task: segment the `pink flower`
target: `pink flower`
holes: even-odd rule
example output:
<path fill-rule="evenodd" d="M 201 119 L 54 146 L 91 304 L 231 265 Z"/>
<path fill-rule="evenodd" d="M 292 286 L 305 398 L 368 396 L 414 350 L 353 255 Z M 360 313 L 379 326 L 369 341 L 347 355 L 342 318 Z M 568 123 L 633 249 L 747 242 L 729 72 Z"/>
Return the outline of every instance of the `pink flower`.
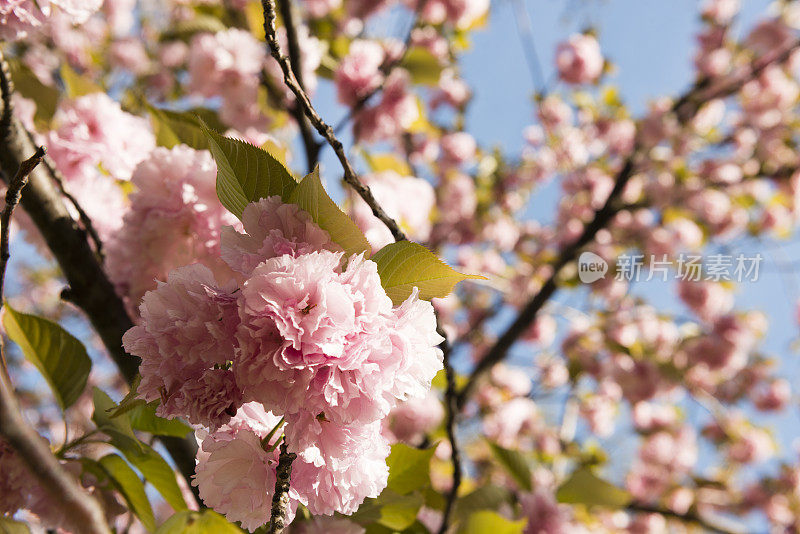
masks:
<path fill-rule="evenodd" d="M 759 391 L 755 401 L 755 405 L 759 410 L 770 411 L 782 410 L 788 404 L 791 399 L 791 386 L 787 380 L 780 378 L 772 381 Z"/>
<path fill-rule="evenodd" d="M 708 19 L 716 24 L 723 25 L 729 24 L 738 12 L 740 8 L 740 4 L 739 0 L 706 0 L 703 5 L 702 12 L 703 17 Z"/>
<path fill-rule="evenodd" d="M 593 36 L 584 34 L 574 34 L 567 41 L 558 45 L 555 60 L 560 78 L 568 83 L 575 84 L 594 83 L 602 73 L 604 61 L 599 44 Z"/>
<path fill-rule="evenodd" d="M 424 398 L 412 398 L 397 405 L 384 420 L 384 424 L 395 440 L 411 444 L 415 444 L 421 440 L 425 434 L 435 429 L 441 422 L 444 416 L 444 410 L 441 402 L 435 394 L 431 392 Z"/>
<path fill-rule="evenodd" d="M 298 460 L 293 464 L 291 486 L 299 499 L 313 514 L 330 515 L 334 513 L 353 514 L 366 497 L 377 497 L 386 486 L 389 471 L 386 462 L 390 446 L 380 434 L 380 421 L 364 425 L 341 426 L 308 412 L 302 412 L 287 418 L 286 438 L 289 450 L 298 453 Z"/>
<path fill-rule="evenodd" d="M 2 476 L 0 480 L 0 515 L 14 515 L 18 509 L 25 507 L 26 503 L 26 490 L 34 486 L 38 485 L 19 456 L 4 439 L 0 438 L 0 472 Z"/>
<path fill-rule="evenodd" d="M 305 0 L 304 3 L 309 14 L 314 18 L 322 18 L 332 11 L 337 9 L 342 5 L 342 0 Z"/>
<path fill-rule="evenodd" d="M 71 24 L 83 24 L 95 12 L 102 6 L 102 0 L 41 0 L 37 1 L 29 0 L 3 0 L 0 4 L 0 40 L 8 40 L 12 41 L 25 38 L 30 30 L 42 25 L 46 17 L 50 17 L 56 10 L 61 15 Z"/>
<path fill-rule="evenodd" d="M 242 287 L 239 306 L 241 321 L 237 336 L 239 344 L 233 368 L 246 399 L 261 401 L 268 408 L 288 415 L 303 411 L 321 414 L 340 424 L 367 423 L 385 416 L 397 400 L 425 394 L 434 375 L 441 367 L 441 353 L 437 347 L 441 339 L 436 332 L 432 305 L 416 298 L 416 292 L 395 310 L 381 285 L 375 264 L 358 256 L 352 256 L 344 268 L 340 268 L 342 254 L 322 251 L 294 257 L 286 255 L 270 259 L 256 267 Z"/>
<path fill-rule="evenodd" d="M 331 241 L 329 234 L 314 223 L 308 213 L 293 204 L 284 204 L 278 196 L 272 196 L 247 205 L 242 213 L 242 222 L 245 233 L 241 233 L 231 226 L 223 227 L 221 234 L 221 256 L 231 268 L 245 275 L 250 274 L 257 265 L 268 259 L 284 255 L 297 256 L 318 250 L 338 251 L 340 247 Z"/>
<path fill-rule="evenodd" d="M 379 70 L 385 58 L 384 48 L 378 43 L 370 40 L 355 40 L 351 44 L 347 55 L 341 61 L 335 75 L 338 101 L 343 104 L 352 107 L 380 85 L 383 79 L 383 73 Z"/>
<path fill-rule="evenodd" d="M 425 241 L 429 238 L 431 230 L 431 212 L 435 203 L 435 195 L 433 187 L 426 180 L 410 176 L 402 176 L 390 170 L 362 176 L 362 182 L 369 187 L 375 198 L 389 216 L 393 218 L 410 237 L 417 241 Z M 376 250 L 394 242 L 393 236 L 387 227 L 373 215 L 371 208 L 358 195 L 352 194 L 350 214 L 352 218 L 366 236 L 372 247 Z"/>
<path fill-rule="evenodd" d="M 155 146 L 155 140 L 147 120 L 124 112 L 119 104 L 104 93 L 97 92 L 61 104 L 54 117 L 54 123 L 58 125 L 56 129 L 48 134 L 46 143 L 51 155 L 68 182 L 86 171 L 86 167 L 93 167 L 99 164 L 117 180 L 129 180 L 136 165 L 146 157 Z"/>
<path fill-rule="evenodd" d="M 219 258 L 220 250 L 220 226 L 239 223 L 220 203 L 216 194 L 216 166 L 209 152 L 194 150 L 180 144 L 171 149 L 157 148 L 150 157 L 136 168 L 132 180 L 137 189 L 131 196 L 131 208 L 125 215 L 121 230 L 112 236 L 107 245 L 106 267 L 118 293 L 125 299 L 134 316 L 142 295 L 156 286 L 155 280 L 163 280 L 172 269 L 198 261 L 211 269 L 222 281 L 231 278 L 232 273 Z"/>
<path fill-rule="evenodd" d="M 448 166 L 457 166 L 470 162 L 475 159 L 477 145 L 473 136 L 466 132 L 455 132 L 443 136 L 440 141 L 442 153 L 442 163 Z"/>
<path fill-rule="evenodd" d="M 370 143 L 391 138 L 408 129 L 419 118 L 419 111 L 416 100 L 412 94 L 408 92 L 408 74 L 401 69 L 395 69 L 386 80 L 380 102 L 374 106 L 365 109 L 357 115 L 354 125 L 354 134 L 359 141 Z"/>
<path fill-rule="evenodd" d="M 241 398 L 230 373 L 214 367 L 225 367 L 233 358 L 236 325 L 238 321 L 233 286 L 224 289 L 217 286 L 211 271 L 198 263 L 171 271 L 166 283 L 159 282 L 158 288 L 145 294 L 140 309 L 142 324 L 131 328 L 123 337 L 123 344 L 128 352 L 142 359 L 140 370 L 142 378 L 138 390 L 138 396 L 147 401 L 161 400 L 157 414 L 168 418 L 188 416 L 191 422 L 215 427 L 235 413 Z"/>
<path fill-rule="evenodd" d="M 520 502 L 523 512 L 528 520 L 524 534 L 567 534 L 570 530 L 568 507 L 559 504 L 552 493 L 542 489 L 538 489 L 533 493 L 520 495 Z"/>
<path fill-rule="evenodd" d="M 243 406 L 229 424 L 210 434 L 204 431 L 197 432 L 200 443 L 197 455 L 196 475 L 192 485 L 197 486 L 203 502 L 233 522 L 241 521 L 242 527 L 251 532 L 270 521 L 271 501 L 275 486 L 278 449 L 268 452 L 262 446 L 261 440 L 278 424 L 280 419 L 256 405 Z M 288 513 L 290 522 L 294 516 L 297 501 L 291 498 Z"/>

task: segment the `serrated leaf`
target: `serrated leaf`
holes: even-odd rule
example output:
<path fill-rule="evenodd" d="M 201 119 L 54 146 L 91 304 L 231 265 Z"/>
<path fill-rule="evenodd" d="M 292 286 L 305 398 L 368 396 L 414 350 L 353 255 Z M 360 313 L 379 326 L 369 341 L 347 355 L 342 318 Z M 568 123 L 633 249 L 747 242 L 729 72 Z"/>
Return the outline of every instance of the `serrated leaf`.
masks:
<path fill-rule="evenodd" d="M 129 462 L 141 472 L 144 477 L 177 512 L 188 508 L 176 479 L 175 473 L 166 461 L 153 449 L 149 445 L 140 442 L 139 447 L 132 447 L 126 442 L 111 442 L 121 451 Z"/>
<path fill-rule="evenodd" d="M 494 443 L 489 442 L 490 447 L 495 458 L 505 469 L 508 473 L 521 488 L 531 492 L 532 489 L 532 474 L 528 463 L 524 456 L 518 451 L 514 450 L 506 449 Z"/>
<path fill-rule="evenodd" d="M 140 520 L 146 529 L 152 532 L 156 527 L 153 511 L 144 489 L 144 485 L 132 468 L 119 456 L 115 454 L 110 454 L 101 458 L 98 462 L 117 489 L 123 496 L 131 509 Z"/>
<path fill-rule="evenodd" d="M 62 63 L 59 73 L 66 89 L 66 93 L 69 98 L 75 98 L 99 92 L 104 92 L 100 86 L 86 76 L 79 74 L 70 67 L 67 63 Z"/>
<path fill-rule="evenodd" d="M 366 499 L 355 514 L 350 517 L 352 521 L 362 525 L 379 524 L 394 531 L 402 531 L 414 523 L 420 509 L 424 503 L 424 499 L 418 491 L 408 495 L 402 495 L 386 487 L 379 497 L 372 499 Z"/>
<path fill-rule="evenodd" d="M 26 524 L 12 519 L 4 516 L 0 516 L 0 534 L 30 534 L 30 528 Z"/>
<path fill-rule="evenodd" d="M 154 401 L 151 403 L 147 403 L 136 406 L 130 410 L 129 415 L 130 422 L 133 429 L 161 436 L 170 436 L 184 438 L 192 429 L 185 423 L 178 419 L 167 419 L 157 416 L 156 412 L 158 401 Z"/>
<path fill-rule="evenodd" d="M 129 391 L 116 407 L 109 414 L 110 418 L 115 418 L 128 412 L 138 406 L 146 404 L 146 402 L 142 399 L 137 398 L 137 392 L 139 384 L 141 381 L 141 375 L 137 374 L 134 378 L 130 386 Z"/>
<path fill-rule="evenodd" d="M 108 435 L 111 439 L 113 444 L 119 448 L 120 443 L 128 447 L 142 447 L 134 433 L 127 414 L 123 414 L 113 417 L 112 416 L 117 407 L 116 403 L 103 391 L 95 387 L 93 393 L 94 412 L 92 418 L 99 430 Z"/>
<path fill-rule="evenodd" d="M 443 66 L 438 58 L 430 52 L 427 48 L 420 46 L 413 46 L 405 54 L 401 62 L 401 66 L 406 69 L 409 73 L 413 82 L 433 86 L 437 85 L 443 70 Z"/>
<path fill-rule="evenodd" d="M 389 473 L 387 487 L 400 494 L 405 494 L 424 488 L 430 484 L 430 461 L 435 451 L 434 447 L 422 450 L 399 443 L 392 446 L 387 462 Z"/>
<path fill-rule="evenodd" d="M 347 255 L 363 253 L 368 257 L 371 253 L 370 245 L 356 224 L 336 205 L 323 188 L 317 167 L 313 172 L 309 174 L 297 185 L 289 196 L 287 202 L 296 204 L 308 213 L 316 224 L 329 233 L 333 241 L 342 247 Z"/>
<path fill-rule="evenodd" d="M 229 522 L 219 514 L 209 509 L 205 509 L 199 512 L 195 511 L 181 511 L 176 513 L 160 526 L 155 534 L 242 534 L 242 530 Z"/>
<path fill-rule="evenodd" d="M 24 97 L 34 101 L 36 108 L 34 115 L 34 120 L 38 123 L 45 126 L 48 125 L 56 111 L 59 99 L 59 92 L 56 88 L 43 84 L 33 72 L 25 65 L 18 60 L 12 58 L 9 62 L 11 77 L 15 86 L 15 91 Z"/>
<path fill-rule="evenodd" d="M 582 504 L 588 506 L 600 506 L 616 508 L 621 508 L 630 504 L 632 497 L 628 492 L 598 477 L 591 472 L 588 467 L 579 467 L 557 491 L 556 496 L 559 502 L 573 504 Z"/>
<path fill-rule="evenodd" d="M 27 360 L 33 363 L 49 384 L 60 407 L 64 410 L 73 404 L 84 390 L 91 367 L 91 361 L 82 343 L 56 323 L 43 318 L 18 312 L 6 304 L 3 316 L 3 323 L 8 337 L 20 347 Z"/>
<path fill-rule="evenodd" d="M 507 519 L 492 511 L 483 510 L 474 513 L 470 515 L 463 527 L 459 532 L 462 534 L 484 534 L 488 533 L 495 534 L 522 534 L 528 521 L 524 519 L 516 521 Z"/>
<path fill-rule="evenodd" d="M 372 258 L 378 265 L 378 272 L 380 276 L 382 285 L 388 295 L 396 305 L 401 303 L 411 294 L 414 287 L 419 288 L 419 298 L 426 300 L 437 297 L 446 297 L 457 283 L 465 279 L 486 279 L 482 276 L 460 274 L 443 262 L 422 245 L 408 241 L 399 241 L 386 246 L 376 253 Z"/>
<path fill-rule="evenodd" d="M 197 150 L 205 150 L 209 148 L 208 139 L 203 131 L 201 122 L 194 113 L 186 112 L 179 112 L 156 108 L 146 104 L 147 109 L 151 117 L 157 145 L 169 148 L 179 144 L 184 144 Z"/>
<path fill-rule="evenodd" d="M 209 142 L 209 148 L 217 164 L 217 194 L 222 204 L 237 217 L 241 217 L 244 207 L 249 203 L 268 196 L 277 195 L 284 199 L 288 198 L 297 183 L 285 167 L 274 157 L 264 150 L 243 141 L 227 138 L 203 126 L 203 130 Z"/>

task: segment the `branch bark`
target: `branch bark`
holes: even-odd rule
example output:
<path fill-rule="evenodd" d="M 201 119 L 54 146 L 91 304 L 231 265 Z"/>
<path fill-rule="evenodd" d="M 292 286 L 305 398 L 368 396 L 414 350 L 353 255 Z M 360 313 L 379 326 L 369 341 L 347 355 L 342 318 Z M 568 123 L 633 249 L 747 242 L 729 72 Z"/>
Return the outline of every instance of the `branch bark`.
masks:
<path fill-rule="evenodd" d="M 345 182 L 353 188 L 371 209 L 374 215 L 388 227 L 396 241 L 407 239 L 397 223 L 389 217 L 377 202 L 369 188 L 361 182 L 346 155 L 342 144 L 336 136 L 333 130 L 319 115 L 313 106 L 308 96 L 299 83 L 290 58 L 282 54 L 276 33 L 276 11 L 275 0 L 261 0 L 264 13 L 264 27 L 266 39 L 271 55 L 279 64 L 284 75 L 284 82 L 294 94 L 309 120 L 318 132 L 328 143 L 333 149 L 343 168 Z"/>
<path fill-rule="evenodd" d="M 20 204 L 34 222 L 60 267 L 69 285 L 70 300 L 83 311 L 102 340 L 109 354 L 129 385 L 137 373 L 139 359 L 126 353 L 122 346 L 122 336 L 133 324 L 90 244 L 84 231 L 71 216 L 59 192 L 54 186 L 46 169 L 41 165 L 31 172 Z M 13 175 L 27 156 L 35 151 L 27 131 L 13 115 L 11 101 L 13 87 L 7 63 L 0 50 L 0 107 L 0 167 L 7 176 Z M 188 481 L 194 472 L 194 459 L 196 448 L 192 441 L 170 438 L 162 441 Z"/>
<path fill-rule="evenodd" d="M 69 518 L 80 531 L 95 534 L 109 534 L 110 530 L 107 525 L 103 511 L 97 501 L 84 491 L 77 482 L 64 469 L 40 437 L 22 418 L 19 405 L 14 394 L 5 365 L 0 370 L 0 434 L 9 443 L 44 489 L 51 494 L 54 503 L 63 509 L 64 516 Z M 21 162 L 16 173 L 8 182 L 5 205 L 0 216 L 1 231 L 0 236 L 0 309 L 3 304 L 2 298 L 6 268 L 10 257 L 9 246 L 9 234 L 11 218 L 30 175 L 42 160 L 45 154 L 45 148 L 39 147 L 33 156 Z M 7 105 L 3 111 L 3 123 L 8 123 Z M 4 352 L 0 345 L 0 356 L 5 364 Z"/>
<path fill-rule="evenodd" d="M 280 451 L 279 462 L 276 471 L 276 476 L 275 491 L 272 500 L 271 514 L 268 533 L 271 534 L 279 534 L 286 527 L 287 513 L 289 505 L 289 494 L 291 473 L 292 467 L 292 463 L 298 456 L 294 453 L 288 453 L 286 441 L 285 438 L 280 447 Z"/>
<path fill-rule="evenodd" d="M 476 366 L 459 394 L 457 400 L 459 408 L 463 407 L 480 377 L 497 363 L 503 360 L 511 347 L 531 325 L 541 309 L 557 290 L 557 280 L 563 268 L 574 260 L 582 248 L 594 240 L 596 235 L 601 229 L 605 228 L 619 210 L 616 205 L 622 192 L 635 171 L 637 161 L 642 155 L 642 148 L 637 144 L 617 174 L 614 187 L 605 203 L 596 213 L 577 240 L 563 249 L 553 265 L 553 271 L 542 287 L 524 307 L 514 321 L 501 335 Z M 794 51 L 800 48 L 800 39 L 785 47 L 756 59 L 749 66 L 730 76 L 717 82 L 701 81 L 685 94 L 675 101 L 672 111 L 682 125 L 688 122 L 698 111 L 703 104 L 713 99 L 726 97 L 735 93 L 748 81 L 755 77 L 772 64 L 785 62 Z"/>

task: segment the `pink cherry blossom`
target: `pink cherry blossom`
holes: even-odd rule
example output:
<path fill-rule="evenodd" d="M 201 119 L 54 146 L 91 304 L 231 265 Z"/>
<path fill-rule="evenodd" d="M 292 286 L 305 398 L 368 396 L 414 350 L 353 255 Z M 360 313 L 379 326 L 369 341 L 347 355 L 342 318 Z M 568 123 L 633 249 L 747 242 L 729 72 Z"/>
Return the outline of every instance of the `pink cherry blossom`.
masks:
<path fill-rule="evenodd" d="M 556 64 L 560 78 L 568 83 L 576 84 L 591 83 L 597 80 L 602 72 L 604 62 L 598 41 L 593 36 L 584 34 L 574 34 L 567 41 L 560 44 L 556 51 Z"/>
<path fill-rule="evenodd" d="M 119 294 L 125 299 L 134 316 L 143 294 L 156 286 L 155 280 L 163 280 L 172 269 L 194 262 L 199 262 L 211 269 L 224 283 L 233 275 L 220 259 L 220 226 L 238 223 L 237 219 L 220 204 L 216 194 L 216 165 L 208 151 L 196 151 L 181 144 L 171 149 L 157 148 L 150 157 L 138 166 L 133 175 L 132 182 L 137 189 L 130 197 L 131 207 L 125 215 L 122 228 L 109 239 L 106 263 L 107 270 Z"/>
<path fill-rule="evenodd" d="M 384 48 L 374 41 L 364 40 L 356 40 L 350 44 L 348 55 L 343 58 L 335 74 L 338 102 L 348 106 L 354 106 L 363 98 L 367 96 L 380 85 L 383 79 L 383 75 L 380 68 L 385 58 Z"/>
<path fill-rule="evenodd" d="M 332 242 L 328 233 L 315 224 L 308 213 L 302 210 L 296 205 L 283 203 L 279 196 L 272 196 L 247 205 L 242 213 L 242 223 L 245 233 L 241 233 L 231 226 L 223 227 L 221 234 L 221 256 L 231 268 L 245 275 L 249 274 L 263 261 L 283 255 L 297 256 L 318 250 L 339 251 L 340 247 Z"/>

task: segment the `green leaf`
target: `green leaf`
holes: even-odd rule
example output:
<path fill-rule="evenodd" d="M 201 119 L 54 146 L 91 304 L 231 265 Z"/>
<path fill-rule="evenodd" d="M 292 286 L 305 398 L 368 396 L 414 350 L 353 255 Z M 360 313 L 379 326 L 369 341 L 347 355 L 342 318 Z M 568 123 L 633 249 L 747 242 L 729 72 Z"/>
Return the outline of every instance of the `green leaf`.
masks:
<path fill-rule="evenodd" d="M 439 59 L 430 52 L 427 48 L 420 46 L 412 46 L 406 53 L 400 65 L 407 70 L 410 74 L 412 81 L 416 83 L 434 86 L 438 84 L 443 68 L 443 66 Z"/>
<path fill-rule="evenodd" d="M 144 400 L 136 397 L 139 384 L 141 381 L 141 375 L 137 374 L 134 378 L 130 386 L 129 391 L 119 403 L 116 408 L 111 411 L 109 415 L 112 419 L 126 413 L 139 406 L 146 404 Z"/>
<path fill-rule="evenodd" d="M 125 499 L 131 509 L 141 521 L 145 528 L 149 531 L 154 531 L 156 526 L 152 508 L 145 492 L 144 485 L 132 468 L 119 456 L 115 454 L 110 454 L 99 459 L 99 464 Z"/>
<path fill-rule="evenodd" d="M 370 245 L 358 227 L 333 201 L 322 187 L 318 166 L 297 185 L 287 199 L 288 203 L 294 203 L 310 214 L 313 221 L 324 230 L 330 234 L 332 240 L 343 248 L 348 256 L 354 254 L 365 253 L 368 258 L 371 254 Z"/>
<path fill-rule="evenodd" d="M 178 419 L 167 419 L 160 417 L 155 414 L 158 403 L 158 401 L 153 401 L 152 403 L 135 406 L 129 413 L 129 418 L 133 429 L 161 436 L 170 436 L 182 438 L 186 436 L 192 429 L 185 423 Z"/>
<path fill-rule="evenodd" d="M 242 530 L 229 522 L 219 514 L 209 509 L 206 509 L 199 512 L 195 511 L 181 511 L 176 513 L 160 526 L 155 534 L 242 534 Z"/>
<path fill-rule="evenodd" d="M 400 494 L 405 494 L 427 487 L 430 483 L 430 461 L 435 451 L 434 447 L 422 450 L 399 443 L 391 446 L 391 452 L 387 460 L 389 471 L 387 487 Z"/>
<path fill-rule="evenodd" d="M 56 323 L 40 317 L 17 312 L 6 303 L 3 318 L 3 324 L 10 339 L 19 345 L 26 358 L 33 363 L 49 384 L 60 407 L 64 410 L 73 404 L 84 390 L 91 367 L 91 361 L 82 343 Z"/>
<path fill-rule="evenodd" d="M 489 442 L 490 447 L 495 458 L 506 470 L 509 474 L 521 488 L 528 491 L 532 491 L 532 474 L 528 463 L 524 456 L 518 451 L 506 449 L 494 443 Z"/>
<path fill-rule="evenodd" d="M 175 473 L 166 461 L 153 449 L 148 445 L 140 442 L 139 447 L 131 447 L 125 442 L 111 442 L 123 453 L 128 461 L 141 472 L 144 477 L 177 512 L 188 508 L 176 479 Z"/>
<path fill-rule="evenodd" d="M 141 444 L 135 435 L 132 428 L 127 414 L 123 414 L 112 416 L 117 411 L 117 406 L 111 398 L 103 391 L 95 387 L 93 393 L 94 412 L 92 418 L 99 430 L 108 435 L 114 445 L 120 448 L 119 444 L 124 444 L 125 447 L 135 447 L 140 448 Z"/>
<path fill-rule="evenodd" d="M 488 533 L 495 534 L 522 534 L 526 526 L 527 520 L 512 521 L 507 519 L 492 511 L 479 511 L 472 514 L 468 519 L 460 531 L 461 534 L 484 534 Z"/>
<path fill-rule="evenodd" d="M 59 72 L 69 98 L 75 98 L 99 92 L 104 92 L 100 86 L 86 76 L 79 74 L 70 67 L 67 63 L 63 63 Z"/>
<path fill-rule="evenodd" d="M 387 488 L 381 494 L 378 498 L 366 500 L 349 519 L 362 525 L 379 524 L 394 531 L 402 531 L 414 523 L 420 509 L 424 503 L 424 499 L 418 491 L 408 495 L 401 495 Z"/>
<path fill-rule="evenodd" d="M 28 526 L 24 523 L 20 522 L 4 516 L 0 516 L 0 534 L 30 534 L 30 530 Z"/>
<path fill-rule="evenodd" d="M 216 161 L 218 169 L 217 178 L 217 194 L 222 204 L 234 214 L 240 217 L 245 206 L 249 203 L 268 196 L 277 195 L 284 199 L 288 198 L 297 183 L 285 167 L 274 157 L 264 150 L 243 141 L 224 137 L 203 125 L 203 130 L 209 142 L 209 148 Z"/>
<path fill-rule="evenodd" d="M 465 279 L 485 279 L 485 277 L 476 275 L 466 275 L 456 272 L 423 246 L 409 241 L 401 241 L 387 245 L 375 254 L 372 258 L 378 265 L 378 272 L 380 276 L 382 285 L 391 299 L 396 304 L 402 303 L 412 292 L 413 287 L 417 287 L 419 291 L 419 298 L 426 300 L 436 297 L 444 297 L 448 295 L 456 284 Z"/>
<path fill-rule="evenodd" d="M 195 114 L 188 112 L 179 112 L 156 108 L 146 103 L 147 110 L 150 114 L 154 130 L 157 145 L 169 148 L 179 144 L 184 144 L 197 150 L 204 150 L 209 148 L 209 142 L 202 128 L 202 123 Z"/>
<path fill-rule="evenodd" d="M 54 114 L 57 108 L 59 99 L 59 92 L 56 88 L 43 84 L 33 72 L 28 67 L 17 60 L 12 58 L 9 62 L 11 77 L 14 83 L 16 92 L 26 98 L 33 100 L 36 105 L 34 120 L 39 124 L 48 125 Z"/>
<path fill-rule="evenodd" d="M 492 485 L 482 485 L 482 486 L 468 494 L 461 497 L 455 502 L 454 515 L 457 517 L 465 518 L 470 514 L 478 510 L 495 510 L 505 503 L 511 502 L 512 495 L 510 491 L 504 487 Z"/>
<path fill-rule="evenodd" d="M 588 506 L 599 506 L 621 508 L 630 504 L 632 497 L 628 492 L 594 475 L 586 466 L 578 468 L 558 490 L 556 496 L 559 502 L 573 504 L 582 504 Z"/>

